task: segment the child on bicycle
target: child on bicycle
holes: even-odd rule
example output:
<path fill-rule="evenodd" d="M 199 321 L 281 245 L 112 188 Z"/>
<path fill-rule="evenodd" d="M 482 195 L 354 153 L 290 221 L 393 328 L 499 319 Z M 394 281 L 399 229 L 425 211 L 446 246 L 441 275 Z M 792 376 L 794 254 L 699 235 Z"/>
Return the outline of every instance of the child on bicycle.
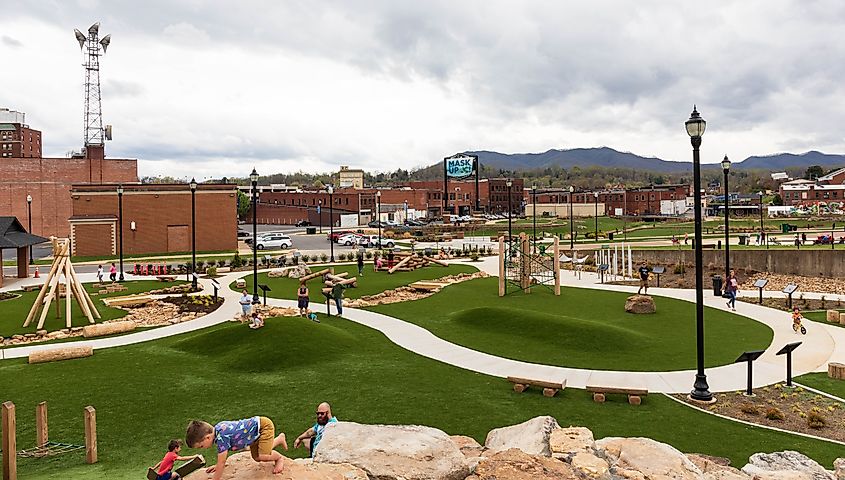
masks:
<path fill-rule="evenodd" d="M 802 326 L 802 321 L 803 317 L 799 309 L 796 305 L 793 309 L 792 317 L 793 323 L 793 329 L 797 334 L 799 331 L 803 334 L 806 334 L 806 328 Z"/>

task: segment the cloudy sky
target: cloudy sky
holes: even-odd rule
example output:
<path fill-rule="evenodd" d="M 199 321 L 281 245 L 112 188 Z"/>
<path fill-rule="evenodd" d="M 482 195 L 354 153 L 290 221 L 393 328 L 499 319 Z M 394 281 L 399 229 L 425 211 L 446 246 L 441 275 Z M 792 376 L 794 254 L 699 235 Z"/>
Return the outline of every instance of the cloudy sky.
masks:
<path fill-rule="evenodd" d="M 0 106 L 26 112 L 28 124 L 43 131 L 45 155 L 60 156 L 82 145 L 83 61 L 72 31 L 100 20 L 101 34 L 112 33 L 112 42 L 101 66 L 104 123 L 114 125 L 114 141 L 107 145 L 108 156 L 138 158 L 141 175 L 246 176 L 254 165 L 261 173 L 335 170 L 339 164 L 382 171 L 428 165 L 458 151 L 483 149 L 509 153 L 601 146 L 672 160 L 689 160 L 691 147 L 682 127 L 695 102 L 708 124 L 702 148 L 704 162 L 717 162 L 725 153 L 735 160 L 784 151 L 800 153 L 813 149 L 831 153 L 845 153 L 845 134 L 839 124 L 845 110 L 845 41 L 845 3 L 839 0 L 637 1 L 357 1 L 252 0 L 228 1 L 171 0 L 125 1 L 69 0 L 15 2 L 0 0 Z"/>

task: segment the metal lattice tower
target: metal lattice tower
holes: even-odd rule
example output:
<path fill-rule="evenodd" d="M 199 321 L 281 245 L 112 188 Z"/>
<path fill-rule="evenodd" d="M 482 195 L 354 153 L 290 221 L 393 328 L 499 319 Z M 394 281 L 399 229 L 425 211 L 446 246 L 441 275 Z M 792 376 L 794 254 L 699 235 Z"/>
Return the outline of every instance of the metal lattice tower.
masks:
<path fill-rule="evenodd" d="M 106 137 L 102 122 L 102 114 L 99 66 L 100 48 L 104 56 L 110 41 L 110 34 L 99 40 L 99 22 L 94 24 L 89 28 L 87 37 L 77 29 L 74 30 L 76 38 L 85 57 L 84 65 L 85 71 L 84 146 L 102 146 Z"/>

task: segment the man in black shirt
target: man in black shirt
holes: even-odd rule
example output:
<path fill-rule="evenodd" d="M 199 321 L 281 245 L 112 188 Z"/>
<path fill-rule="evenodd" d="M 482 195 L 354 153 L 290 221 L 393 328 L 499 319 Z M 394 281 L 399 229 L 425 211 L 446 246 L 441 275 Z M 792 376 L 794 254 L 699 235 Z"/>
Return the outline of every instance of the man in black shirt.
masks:
<path fill-rule="evenodd" d="M 638 291 L 638 295 L 643 290 L 647 296 L 648 282 L 650 270 L 644 261 L 639 268 L 638 271 L 640 278 L 640 285 Z"/>

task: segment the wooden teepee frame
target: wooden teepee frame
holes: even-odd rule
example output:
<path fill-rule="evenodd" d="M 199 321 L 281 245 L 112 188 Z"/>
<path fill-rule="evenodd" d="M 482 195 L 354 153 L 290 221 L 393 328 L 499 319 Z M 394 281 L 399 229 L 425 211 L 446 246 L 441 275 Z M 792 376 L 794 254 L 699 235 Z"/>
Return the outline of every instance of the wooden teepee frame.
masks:
<path fill-rule="evenodd" d="M 56 300 L 56 308 L 57 318 L 61 318 L 60 297 L 61 290 L 59 284 L 63 284 L 66 297 L 65 306 L 66 327 L 71 328 L 72 324 L 71 309 L 73 296 L 90 323 L 95 323 L 94 317 L 100 320 L 101 316 L 77 275 L 70 259 L 70 241 L 66 238 L 51 237 L 54 260 L 50 271 L 23 325 L 27 328 L 41 309 L 40 317 L 36 329 L 42 329 L 52 302 Z"/>

